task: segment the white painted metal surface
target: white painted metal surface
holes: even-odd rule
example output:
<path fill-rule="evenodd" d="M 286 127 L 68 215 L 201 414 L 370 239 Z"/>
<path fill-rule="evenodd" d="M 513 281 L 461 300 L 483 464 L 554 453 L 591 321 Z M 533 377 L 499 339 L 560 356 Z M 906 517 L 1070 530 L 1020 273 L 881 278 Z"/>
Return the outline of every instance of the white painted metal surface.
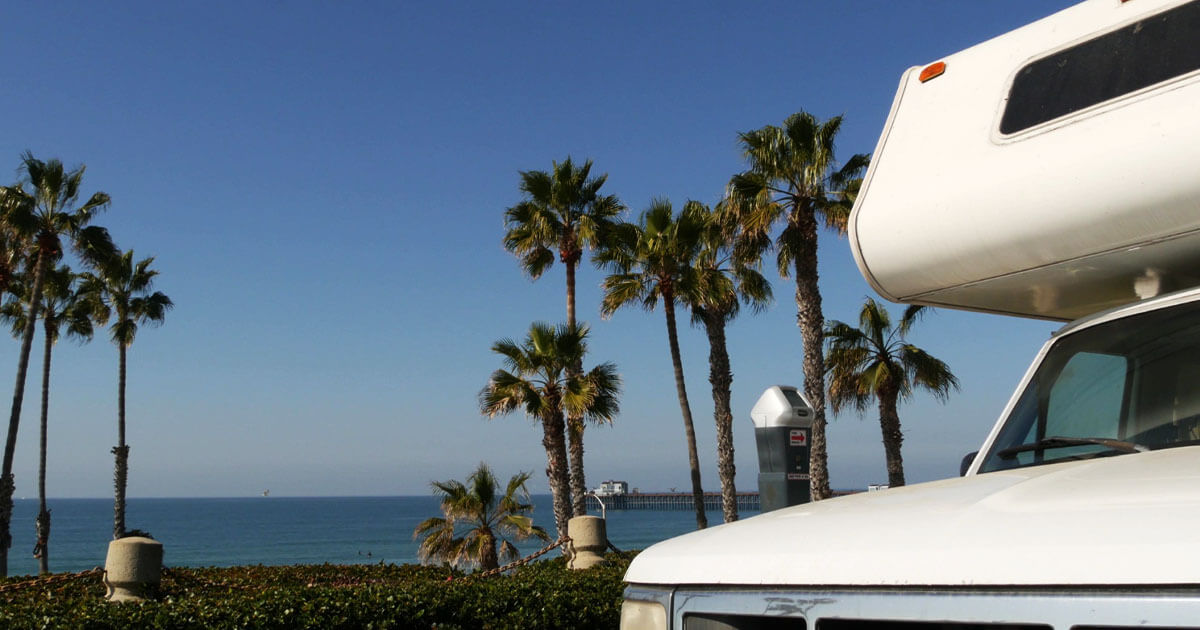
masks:
<path fill-rule="evenodd" d="M 1192 73 L 1009 136 L 1000 135 L 999 123 L 1014 74 L 1030 61 L 1183 3 L 1179 0 L 1089 0 L 1030 25 L 947 57 L 945 74 L 921 84 L 918 67 L 906 72 L 850 221 L 851 243 L 860 270 L 877 291 L 892 300 L 1053 319 L 1069 320 L 1158 293 L 1200 285 L 1200 73 Z"/>
<path fill-rule="evenodd" d="M 774 585 L 794 587 L 823 586 L 1052 586 L 1197 584 L 1200 578 L 1200 468 L 1200 445 L 978 475 L 844 497 L 785 509 L 689 534 L 654 545 L 635 559 L 624 579 L 641 584 Z"/>

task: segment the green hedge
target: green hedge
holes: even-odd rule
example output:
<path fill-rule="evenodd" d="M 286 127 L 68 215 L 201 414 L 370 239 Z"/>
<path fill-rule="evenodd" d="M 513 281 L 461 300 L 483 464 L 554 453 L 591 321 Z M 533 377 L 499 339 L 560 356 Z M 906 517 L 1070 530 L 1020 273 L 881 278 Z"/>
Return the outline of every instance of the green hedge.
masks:
<path fill-rule="evenodd" d="M 419 628 L 457 629 L 558 628 L 617 628 L 623 586 L 622 577 L 634 553 L 611 554 L 607 563 L 586 571 L 568 571 L 562 558 L 535 563 L 507 575 L 476 579 L 443 568 L 408 565 L 337 565 L 211 569 L 171 569 L 165 574 L 159 600 L 136 604 L 110 604 L 102 599 L 104 590 L 97 577 L 0 594 L 0 628 L 91 629 L 126 628 L 350 629 Z"/>

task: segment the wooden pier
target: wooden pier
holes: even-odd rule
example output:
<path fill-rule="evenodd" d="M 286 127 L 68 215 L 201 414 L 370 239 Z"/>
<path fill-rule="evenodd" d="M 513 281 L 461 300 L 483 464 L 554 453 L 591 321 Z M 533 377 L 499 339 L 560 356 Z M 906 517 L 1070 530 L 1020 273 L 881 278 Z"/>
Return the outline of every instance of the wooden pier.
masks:
<path fill-rule="evenodd" d="M 601 497 L 607 510 L 630 510 L 689 511 L 694 509 L 693 497 L 692 493 L 627 493 Z M 759 496 L 758 492 L 738 492 L 737 497 L 738 510 L 760 510 Z M 722 495 L 718 492 L 705 492 L 704 497 L 705 510 L 722 510 Z M 588 495 L 589 509 L 599 510 L 600 506 L 595 496 Z"/>

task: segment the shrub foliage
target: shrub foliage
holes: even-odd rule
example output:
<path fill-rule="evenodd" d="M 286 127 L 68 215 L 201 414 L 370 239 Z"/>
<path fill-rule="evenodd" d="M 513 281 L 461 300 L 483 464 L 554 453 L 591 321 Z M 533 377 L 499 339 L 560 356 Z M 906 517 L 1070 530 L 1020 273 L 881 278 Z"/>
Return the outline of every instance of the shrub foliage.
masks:
<path fill-rule="evenodd" d="M 207 629 L 381 629 L 392 628 L 483 629 L 532 628 L 617 628 L 623 588 L 622 577 L 634 553 L 610 554 L 608 562 L 587 571 L 568 571 L 562 558 L 535 563 L 501 576 L 474 578 L 444 567 L 408 565 L 330 565 L 188 569 L 167 570 L 158 599 L 137 604 L 110 604 L 103 599 L 104 588 L 96 577 L 0 593 L 0 627 L 52 629 L 166 628 Z M 18 578 L 0 581 L 0 586 L 22 580 Z"/>

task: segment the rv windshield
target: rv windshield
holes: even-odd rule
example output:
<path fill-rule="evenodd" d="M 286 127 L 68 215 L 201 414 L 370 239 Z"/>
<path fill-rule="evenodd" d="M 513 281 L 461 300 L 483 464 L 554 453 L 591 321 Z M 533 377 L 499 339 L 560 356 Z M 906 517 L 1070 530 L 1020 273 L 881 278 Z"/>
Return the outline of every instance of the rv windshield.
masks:
<path fill-rule="evenodd" d="M 1200 304 L 1191 303 L 1115 320 L 1066 335 L 1053 345 L 1012 410 L 980 468 L 980 473 L 1048 463 L 1128 453 L 1200 443 Z"/>

